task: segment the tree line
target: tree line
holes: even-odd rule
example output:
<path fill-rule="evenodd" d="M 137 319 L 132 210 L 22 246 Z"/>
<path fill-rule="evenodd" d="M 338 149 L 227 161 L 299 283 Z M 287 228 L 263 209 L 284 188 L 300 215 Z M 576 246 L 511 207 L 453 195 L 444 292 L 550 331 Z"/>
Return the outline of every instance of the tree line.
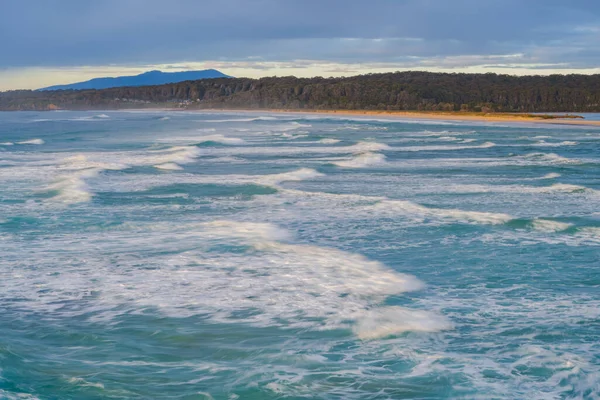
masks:
<path fill-rule="evenodd" d="M 169 106 L 190 109 L 225 108 L 230 109 L 263 109 L 350 110 L 516 112 L 600 112 L 600 75 L 580 75 L 516 76 L 492 74 L 434 73 L 424 72 L 398 72 L 394 73 L 371 74 L 342 78 L 322 78 L 271 77 L 258 79 L 240 78 L 219 78 L 152 86 L 116 88 L 99 90 L 17 91 L 0 92 L 0 110 L 95 109 L 148 108 Z"/>

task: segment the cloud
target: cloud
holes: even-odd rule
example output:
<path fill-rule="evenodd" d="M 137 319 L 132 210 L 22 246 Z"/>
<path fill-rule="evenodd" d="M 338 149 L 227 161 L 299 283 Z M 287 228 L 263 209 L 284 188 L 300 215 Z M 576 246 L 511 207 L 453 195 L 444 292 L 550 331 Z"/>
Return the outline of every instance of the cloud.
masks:
<path fill-rule="evenodd" d="M 203 61 L 222 62 L 253 62 L 256 70 L 262 63 L 297 63 L 295 68 L 303 63 L 297 60 L 314 60 L 321 64 L 349 65 L 382 63 L 398 67 L 468 68 L 474 65 L 522 66 L 543 69 L 552 66 L 568 68 L 596 68 L 600 60 L 600 3 L 596 0 L 454 0 L 222 0 L 218 2 L 202 0 L 114 0 L 92 1 L 68 0 L 5 0 L 0 15 L 0 37 L 11 40 L 0 40 L 0 69 L 118 65 L 138 68 L 144 65 L 195 63 Z"/>

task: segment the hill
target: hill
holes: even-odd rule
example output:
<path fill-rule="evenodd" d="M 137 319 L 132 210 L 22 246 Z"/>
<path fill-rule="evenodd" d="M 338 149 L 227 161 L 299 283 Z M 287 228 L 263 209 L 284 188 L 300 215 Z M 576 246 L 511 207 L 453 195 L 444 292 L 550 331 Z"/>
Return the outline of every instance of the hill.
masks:
<path fill-rule="evenodd" d="M 37 90 L 43 91 L 64 90 L 105 89 L 119 87 L 134 87 L 155 85 L 159 85 L 213 78 L 225 78 L 230 77 L 218 71 L 211 68 L 206 70 L 195 71 L 173 72 L 169 73 L 155 70 L 133 76 L 109 77 L 101 78 L 97 78 L 82 82 L 70 84 L 51 86 Z"/>
<path fill-rule="evenodd" d="M 167 107 L 178 107 L 190 109 L 222 108 L 233 109 L 261 109 L 336 110 L 392 110 L 502 112 L 600 112 L 600 75 L 515 76 L 491 74 L 457 74 L 418 72 L 398 72 L 382 74 L 372 74 L 343 78 L 321 78 L 272 77 L 259 79 L 239 78 L 223 78 L 189 81 L 153 86 L 113 88 L 100 90 L 58 91 L 16 91 L 0 93 L 0 110 L 95 109 L 109 109 Z"/>

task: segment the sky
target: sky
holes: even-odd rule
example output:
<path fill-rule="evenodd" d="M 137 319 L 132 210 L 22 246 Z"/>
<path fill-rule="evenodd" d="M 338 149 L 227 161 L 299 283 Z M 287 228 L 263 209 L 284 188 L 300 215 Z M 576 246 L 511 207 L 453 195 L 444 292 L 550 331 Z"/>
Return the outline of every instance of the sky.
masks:
<path fill-rule="evenodd" d="M 220 0 L 0 0 L 0 90 L 33 89 L 51 85 L 75 82 L 103 76 L 133 75 L 150 70 L 177 71 L 213 68 L 237 77 L 286 76 L 346 76 L 367 73 L 418 70 L 453 72 L 491 72 L 519 75 L 563 73 L 600 73 L 600 0 Z"/>

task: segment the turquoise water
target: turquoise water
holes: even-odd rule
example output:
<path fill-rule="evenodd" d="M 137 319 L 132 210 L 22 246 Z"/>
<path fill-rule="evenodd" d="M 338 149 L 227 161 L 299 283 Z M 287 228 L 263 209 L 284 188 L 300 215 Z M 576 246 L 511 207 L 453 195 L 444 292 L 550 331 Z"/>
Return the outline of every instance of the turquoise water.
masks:
<path fill-rule="evenodd" d="M 154 112 L 101 112 L 0 113 L 0 399 L 447 399 L 591 399 L 600 397 L 600 129 L 587 127 L 481 124 L 275 114 Z"/>

